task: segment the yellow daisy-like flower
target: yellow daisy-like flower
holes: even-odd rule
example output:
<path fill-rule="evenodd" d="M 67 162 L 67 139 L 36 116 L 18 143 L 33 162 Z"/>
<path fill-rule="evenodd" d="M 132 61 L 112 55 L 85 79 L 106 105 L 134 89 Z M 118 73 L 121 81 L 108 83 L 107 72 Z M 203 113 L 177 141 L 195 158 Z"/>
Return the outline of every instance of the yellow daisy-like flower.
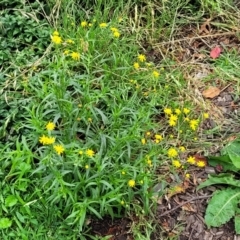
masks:
<path fill-rule="evenodd" d="M 171 148 L 167 151 L 168 157 L 172 158 L 177 156 L 178 154 L 179 153 L 175 150 L 177 149 Z"/>
<path fill-rule="evenodd" d="M 190 178 L 190 174 L 188 172 L 186 175 L 185 173 L 185 178 L 188 179 Z"/>
<path fill-rule="evenodd" d="M 146 60 L 146 56 L 142 54 L 139 54 L 138 56 L 138 60 L 141 62 L 145 62 Z"/>
<path fill-rule="evenodd" d="M 170 115 L 172 114 L 172 110 L 169 108 L 165 108 L 164 111 L 165 114 Z"/>
<path fill-rule="evenodd" d="M 184 108 L 183 111 L 185 115 L 186 113 L 186 115 L 191 111 L 187 108 Z"/>
<path fill-rule="evenodd" d="M 203 116 L 206 120 L 207 119 L 209 118 L 209 113 L 204 113 Z"/>
<path fill-rule="evenodd" d="M 139 63 L 135 62 L 133 65 L 136 70 L 138 70 L 140 67 Z"/>
<path fill-rule="evenodd" d="M 181 164 L 179 160 L 173 160 L 172 163 L 174 167 L 179 168 L 181 167 Z"/>
<path fill-rule="evenodd" d="M 53 147 L 55 151 L 56 151 L 58 155 L 61 155 L 65 150 L 63 146 L 59 144 L 55 145 Z"/>
<path fill-rule="evenodd" d="M 92 157 L 96 154 L 95 153 L 93 150 L 89 149 L 87 149 L 86 152 L 85 152 L 88 157 Z"/>
<path fill-rule="evenodd" d="M 186 150 L 187 149 L 183 146 L 180 146 L 179 149 L 181 152 L 185 152 Z"/>
<path fill-rule="evenodd" d="M 205 161 L 199 161 L 195 164 L 199 167 L 201 167 L 201 168 L 206 166 L 206 165 Z"/>
<path fill-rule="evenodd" d="M 75 60 L 79 60 L 80 58 L 80 54 L 76 52 L 72 52 L 71 55 L 72 59 Z"/>
<path fill-rule="evenodd" d="M 149 130 L 147 133 L 146 131 L 146 136 L 150 136 L 151 134 L 151 132 Z"/>
<path fill-rule="evenodd" d="M 154 73 L 152 73 L 155 78 L 159 77 L 160 76 L 159 72 L 155 71 L 152 72 Z"/>
<path fill-rule="evenodd" d="M 147 139 L 143 138 L 142 137 L 141 142 L 144 146 L 146 144 L 146 140 Z"/>
<path fill-rule="evenodd" d="M 187 162 L 193 165 L 197 162 L 196 161 L 194 157 L 193 156 L 189 156 L 187 159 Z"/>
<path fill-rule="evenodd" d="M 181 110 L 179 109 L 175 109 L 175 113 L 178 115 L 182 114 L 181 113 Z"/>
<path fill-rule="evenodd" d="M 43 145 L 50 145 L 54 143 L 55 142 L 55 138 L 53 137 L 49 137 L 44 135 L 39 138 L 39 142 Z"/>
<path fill-rule="evenodd" d="M 53 36 L 59 36 L 59 32 L 55 30 L 53 33 Z"/>
<path fill-rule="evenodd" d="M 191 129 L 195 131 L 197 129 L 199 122 L 197 119 L 192 119 L 194 120 L 190 120 L 189 124 Z"/>
<path fill-rule="evenodd" d="M 179 120 L 178 119 L 178 116 L 177 115 L 171 114 L 170 116 L 170 120 L 175 121 Z"/>
<path fill-rule="evenodd" d="M 58 45 L 62 43 L 62 38 L 61 37 L 57 35 L 53 35 L 52 37 L 51 35 L 51 39 L 54 44 Z"/>
<path fill-rule="evenodd" d="M 115 31 L 114 30 L 113 35 L 115 38 L 119 38 L 120 36 L 120 32 L 119 31 Z"/>
<path fill-rule="evenodd" d="M 81 27 L 87 27 L 88 25 L 87 21 L 82 21 L 81 23 Z"/>
<path fill-rule="evenodd" d="M 171 127 L 176 126 L 177 123 L 175 123 L 177 122 L 171 119 L 169 119 L 169 126 L 173 126 Z"/>
<path fill-rule="evenodd" d="M 100 28 L 106 28 L 107 27 L 107 23 L 101 23 L 99 24 Z"/>
<path fill-rule="evenodd" d="M 132 188 L 135 187 L 136 183 L 135 180 L 132 179 L 128 181 L 128 186 Z"/>
<path fill-rule="evenodd" d="M 55 128 L 55 124 L 52 122 L 48 122 L 46 126 L 46 129 L 50 131 L 54 130 Z"/>

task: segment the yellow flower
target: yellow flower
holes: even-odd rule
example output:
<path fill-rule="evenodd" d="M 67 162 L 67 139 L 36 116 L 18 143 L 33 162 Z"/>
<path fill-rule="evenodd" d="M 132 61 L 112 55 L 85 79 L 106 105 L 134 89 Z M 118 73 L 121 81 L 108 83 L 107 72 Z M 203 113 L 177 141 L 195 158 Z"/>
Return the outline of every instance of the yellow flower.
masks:
<path fill-rule="evenodd" d="M 184 108 L 183 111 L 185 115 L 186 113 L 186 115 L 191 111 L 187 108 Z"/>
<path fill-rule="evenodd" d="M 179 160 L 173 160 L 172 163 L 174 167 L 179 168 L 181 167 L 181 164 Z"/>
<path fill-rule="evenodd" d="M 157 134 L 155 135 L 155 139 L 157 139 L 161 141 L 163 138 L 161 135 Z"/>
<path fill-rule="evenodd" d="M 142 54 L 140 54 L 138 55 L 138 59 L 141 63 L 142 62 L 146 61 L 146 56 Z"/>
<path fill-rule="evenodd" d="M 144 146 L 146 144 L 146 140 L 147 139 L 143 138 L 142 137 L 141 142 Z"/>
<path fill-rule="evenodd" d="M 52 42 L 58 45 L 61 44 L 62 40 L 60 36 L 56 35 L 55 35 L 51 36 L 51 38 Z"/>
<path fill-rule="evenodd" d="M 74 41 L 70 39 L 67 39 L 66 42 L 70 44 L 74 44 Z"/>
<path fill-rule="evenodd" d="M 89 165 L 85 165 L 85 169 L 89 169 Z"/>
<path fill-rule="evenodd" d="M 186 175 L 185 173 L 185 178 L 188 179 L 190 178 L 190 174 L 188 172 Z"/>
<path fill-rule="evenodd" d="M 206 120 L 207 119 L 209 118 L 209 113 L 204 113 L 203 116 Z"/>
<path fill-rule="evenodd" d="M 53 137 L 48 137 L 44 135 L 39 138 L 39 142 L 44 145 L 49 145 L 54 143 L 55 142 L 55 138 Z"/>
<path fill-rule="evenodd" d="M 205 161 L 199 161 L 195 164 L 199 167 L 205 167 L 206 165 Z"/>
<path fill-rule="evenodd" d="M 192 156 L 190 156 L 187 158 L 187 162 L 193 165 L 193 163 L 194 165 L 196 161 L 194 157 Z"/>
<path fill-rule="evenodd" d="M 46 129 L 50 131 L 54 130 L 55 126 L 56 125 L 52 122 L 48 122 L 46 126 Z"/>
<path fill-rule="evenodd" d="M 93 150 L 89 149 L 86 150 L 86 154 L 88 157 L 92 157 L 96 154 L 95 153 Z"/>
<path fill-rule="evenodd" d="M 109 29 L 113 32 L 118 32 L 118 29 L 114 27 L 112 27 Z"/>
<path fill-rule="evenodd" d="M 171 148 L 170 148 L 167 153 L 168 153 L 168 157 L 176 157 L 178 154 L 179 153 L 175 150 L 177 149 Z"/>
<path fill-rule="evenodd" d="M 148 131 L 147 133 L 146 131 L 146 136 L 150 136 L 151 134 L 152 133 Z"/>
<path fill-rule="evenodd" d="M 180 146 L 179 149 L 181 152 L 185 152 L 186 150 L 184 146 Z"/>
<path fill-rule="evenodd" d="M 68 55 L 69 54 L 69 50 L 65 50 L 63 53 L 64 55 Z"/>
<path fill-rule="evenodd" d="M 53 36 L 59 36 L 59 32 L 58 31 L 54 31 L 53 34 Z"/>
<path fill-rule="evenodd" d="M 71 55 L 72 59 L 75 60 L 79 60 L 80 58 L 80 54 L 76 52 L 72 52 Z"/>
<path fill-rule="evenodd" d="M 58 155 L 62 154 L 65 150 L 63 146 L 59 144 L 55 145 L 53 146 L 55 147 L 53 147 L 57 153 Z"/>
<path fill-rule="evenodd" d="M 135 184 L 135 180 L 129 180 L 128 182 L 128 186 L 132 188 L 134 187 L 136 183 Z"/>
<path fill-rule="evenodd" d="M 171 119 L 169 119 L 169 125 L 172 126 L 176 126 L 177 123 L 175 123 L 177 122 Z"/>
<path fill-rule="evenodd" d="M 133 65 L 136 70 L 138 70 L 140 67 L 139 63 L 135 62 Z"/>
<path fill-rule="evenodd" d="M 159 72 L 155 71 L 152 72 L 154 73 L 152 73 L 154 77 L 157 77 L 155 78 L 159 77 L 160 73 L 159 75 Z"/>
<path fill-rule="evenodd" d="M 87 21 L 82 21 L 81 23 L 81 27 L 87 27 L 88 24 Z"/>
<path fill-rule="evenodd" d="M 189 124 L 191 129 L 194 130 L 196 130 L 199 122 L 197 119 L 192 119 L 194 120 L 190 120 Z"/>
<path fill-rule="evenodd" d="M 177 115 L 171 114 L 170 116 L 170 120 L 175 121 L 179 120 L 178 119 Z"/>
<path fill-rule="evenodd" d="M 182 114 L 181 113 L 181 110 L 179 109 L 175 109 L 175 113 L 178 115 Z"/>
<path fill-rule="evenodd" d="M 120 36 L 120 32 L 116 31 L 115 32 L 114 30 L 113 35 L 115 38 L 119 38 Z"/>
<path fill-rule="evenodd" d="M 83 151 L 81 149 L 78 153 L 81 155 L 83 155 Z"/>
<path fill-rule="evenodd" d="M 152 161 L 149 159 L 147 159 L 147 163 L 151 168 L 152 166 Z"/>
<path fill-rule="evenodd" d="M 165 108 L 164 111 L 165 114 L 170 115 L 172 114 L 172 110 L 169 108 Z"/>
<path fill-rule="evenodd" d="M 107 27 L 107 23 L 101 23 L 99 24 L 100 28 L 106 28 Z"/>

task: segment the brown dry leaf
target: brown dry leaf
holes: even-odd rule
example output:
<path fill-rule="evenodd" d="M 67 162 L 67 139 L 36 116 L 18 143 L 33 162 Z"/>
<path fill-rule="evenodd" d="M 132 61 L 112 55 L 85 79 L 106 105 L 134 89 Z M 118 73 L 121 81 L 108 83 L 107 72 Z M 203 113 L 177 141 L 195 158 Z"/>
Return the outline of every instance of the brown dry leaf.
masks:
<path fill-rule="evenodd" d="M 211 98 L 211 99 L 219 95 L 221 91 L 219 88 L 211 86 L 212 87 L 210 87 L 206 90 L 203 91 L 202 94 L 205 98 Z"/>
<path fill-rule="evenodd" d="M 190 212 L 196 212 L 196 211 L 192 206 L 190 203 L 188 203 L 182 206 L 182 210 Z"/>
<path fill-rule="evenodd" d="M 211 28 L 210 23 L 211 19 L 212 18 L 208 19 L 201 25 L 199 32 L 199 34 L 205 33 L 208 34 L 211 30 Z"/>

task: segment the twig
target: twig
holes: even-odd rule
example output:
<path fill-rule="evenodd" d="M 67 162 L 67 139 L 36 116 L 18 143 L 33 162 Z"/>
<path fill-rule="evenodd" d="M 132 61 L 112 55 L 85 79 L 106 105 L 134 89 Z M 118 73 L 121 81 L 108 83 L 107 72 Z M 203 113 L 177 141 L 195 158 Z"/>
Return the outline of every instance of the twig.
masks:
<path fill-rule="evenodd" d="M 180 204 L 174 208 L 170 210 L 165 212 L 158 217 L 160 217 L 164 216 L 176 210 L 186 204 L 193 201 L 197 201 L 196 200 L 208 198 L 212 196 L 212 194 L 210 195 L 208 195 L 195 197 L 184 202 Z"/>
<path fill-rule="evenodd" d="M 222 89 L 221 89 L 220 93 L 227 89 L 228 87 L 232 85 L 232 83 L 229 84 Z"/>

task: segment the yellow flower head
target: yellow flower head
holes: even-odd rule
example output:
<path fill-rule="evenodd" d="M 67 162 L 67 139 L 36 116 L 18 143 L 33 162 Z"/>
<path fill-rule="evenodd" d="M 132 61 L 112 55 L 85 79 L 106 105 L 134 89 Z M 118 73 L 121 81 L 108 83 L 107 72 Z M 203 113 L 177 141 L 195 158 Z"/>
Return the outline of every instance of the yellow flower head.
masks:
<path fill-rule="evenodd" d="M 177 123 L 175 123 L 177 122 L 171 119 L 169 119 L 169 126 L 173 126 L 172 127 L 176 126 Z"/>
<path fill-rule="evenodd" d="M 107 23 L 101 23 L 99 24 L 100 28 L 106 28 L 107 27 Z"/>
<path fill-rule="evenodd" d="M 185 173 L 185 178 L 188 179 L 190 178 L 190 174 L 188 172 L 186 175 Z"/>
<path fill-rule="evenodd" d="M 50 145 L 54 143 L 55 142 L 55 138 L 53 137 L 49 137 L 44 135 L 39 138 L 39 142 L 43 145 Z"/>
<path fill-rule="evenodd" d="M 141 62 L 145 62 L 146 60 L 146 56 L 142 54 L 139 54 L 138 56 L 138 60 Z"/>
<path fill-rule="evenodd" d="M 113 32 L 118 32 L 118 29 L 114 27 L 112 27 L 109 29 Z"/>
<path fill-rule="evenodd" d="M 191 111 L 187 108 L 184 108 L 183 111 L 185 115 L 186 113 L 186 115 Z"/>
<path fill-rule="evenodd" d="M 172 110 L 169 108 L 165 108 L 164 111 L 165 114 L 170 115 L 172 114 Z"/>
<path fill-rule="evenodd" d="M 57 35 L 53 35 L 52 37 L 51 35 L 51 39 L 54 44 L 58 45 L 62 43 L 62 41 L 61 37 Z"/>
<path fill-rule="evenodd" d="M 59 32 L 58 31 L 54 31 L 53 34 L 53 36 L 59 36 Z"/>
<path fill-rule="evenodd" d="M 119 31 L 115 31 L 114 30 L 113 35 L 115 38 L 119 38 L 120 36 L 120 32 Z"/>
<path fill-rule="evenodd" d="M 54 130 L 55 128 L 55 124 L 52 122 L 48 122 L 46 126 L 46 129 L 50 131 Z"/>
<path fill-rule="evenodd" d="M 172 158 L 177 156 L 178 154 L 179 153 L 175 150 L 177 149 L 171 148 L 167 151 L 168 157 Z"/>
<path fill-rule="evenodd" d="M 173 160 L 172 163 L 174 167 L 179 168 L 181 167 L 181 164 L 179 160 Z"/>
<path fill-rule="evenodd" d="M 78 153 L 81 155 L 83 155 L 83 151 L 81 149 Z"/>
<path fill-rule="evenodd" d="M 64 55 L 68 55 L 69 54 L 69 50 L 65 50 L 63 53 Z"/>
<path fill-rule="evenodd" d="M 195 165 L 196 161 L 194 157 L 193 156 L 189 156 L 187 159 L 187 162 L 193 165 L 194 163 Z"/>
<path fill-rule="evenodd" d="M 132 179 L 128 181 L 128 186 L 132 188 L 135 187 L 136 183 L 135 184 L 135 180 Z"/>
<path fill-rule="evenodd" d="M 199 122 L 197 119 L 192 119 L 194 120 L 190 120 L 189 124 L 191 129 L 195 131 L 197 129 Z"/>
<path fill-rule="evenodd" d="M 148 131 L 147 133 L 146 131 L 146 136 L 150 136 L 151 134 L 152 133 Z"/>
<path fill-rule="evenodd" d="M 95 153 L 93 150 L 89 149 L 86 150 L 86 154 L 88 157 L 92 157 L 96 154 Z"/>
<path fill-rule="evenodd" d="M 177 115 L 171 114 L 170 116 L 170 120 L 175 121 L 179 120 L 178 119 L 178 116 Z"/>
<path fill-rule="evenodd" d="M 159 72 L 155 71 L 152 72 L 154 73 L 152 73 L 155 78 L 159 77 L 160 76 Z"/>
<path fill-rule="evenodd" d="M 206 166 L 206 165 L 205 161 L 198 161 L 196 164 L 197 166 L 201 168 Z"/>
<path fill-rule="evenodd" d="M 185 152 L 186 150 L 187 149 L 183 146 L 180 146 L 179 149 L 181 152 Z"/>
<path fill-rule="evenodd" d="M 175 111 L 176 115 L 180 115 L 181 114 L 181 110 L 179 109 L 175 109 Z"/>
<path fill-rule="evenodd" d="M 141 142 L 144 146 L 146 144 L 146 140 L 147 139 L 143 138 L 142 137 Z"/>
<path fill-rule="evenodd" d="M 53 147 L 55 151 L 56 151 L 58 155 L 62 154 L 65 150 L 63 146 L 59 144 L 55 145 Z"/>
<path fill-rule="evenodd" d="M 138 70 L 140 67 L 139 63 L 135 62 L 133 65 L 136 70 Z"/>
<path fill-rule="evenodd" d="M 209 113 L 204 113 L 203 116 L 206 120 L 207 119 L 209 118 Z"/>
<path fill-rule="evenodd" d="M 82 21 L 81 23 L 81 27 L 87 27 L 88 25 L 87 21 Z"/>
<path fill-rule="evenodd" d="M 85 169 L 89 169 L 89 165 L 85 165 Z"/>
<path fill-rule="evenodd" d="M 72 59 L 75 60 L 79 60 L 80 58 L 80 54 L 76 52 L 72 52 L 71 55 Z"/>

